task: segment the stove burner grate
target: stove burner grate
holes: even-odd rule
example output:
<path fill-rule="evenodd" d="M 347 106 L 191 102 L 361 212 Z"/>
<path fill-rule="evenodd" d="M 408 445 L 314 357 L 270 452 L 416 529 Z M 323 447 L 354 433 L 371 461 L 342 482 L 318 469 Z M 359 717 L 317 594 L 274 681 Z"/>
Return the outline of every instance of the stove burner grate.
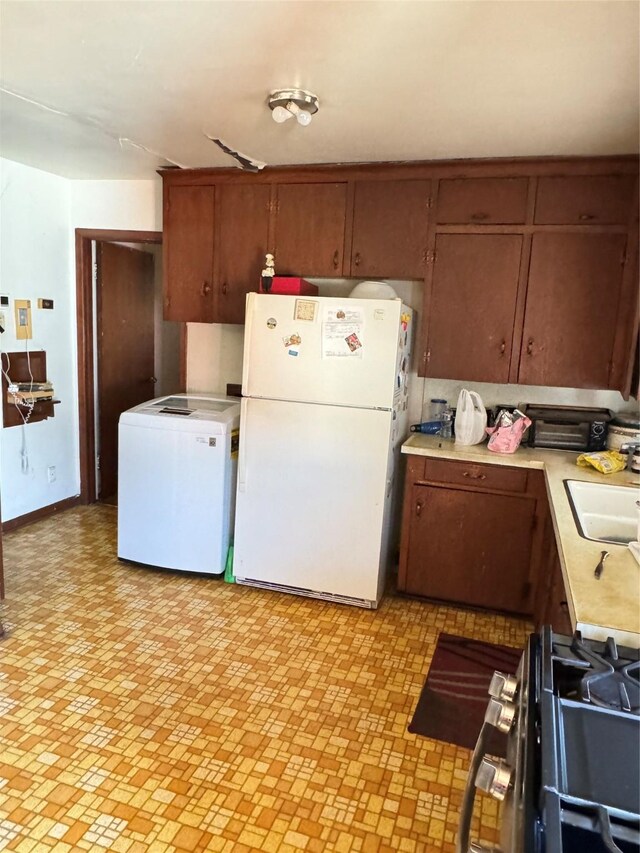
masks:
<path fill-rule="evenodd" d="M 598 707 L 640 715 L 640 660 L 631 660 L 627 657 L 620 657 L 619 650 L 613 638 L 609 638 L 604 645 L 601 652 L 596 650 L 593 643 L 586 644 L 582 639 L 580 632 L 576 632 L 571 642 L 571 652 L 590 666 L 584 673 L 580 681 L 579 692 L 582 700 Z"/>

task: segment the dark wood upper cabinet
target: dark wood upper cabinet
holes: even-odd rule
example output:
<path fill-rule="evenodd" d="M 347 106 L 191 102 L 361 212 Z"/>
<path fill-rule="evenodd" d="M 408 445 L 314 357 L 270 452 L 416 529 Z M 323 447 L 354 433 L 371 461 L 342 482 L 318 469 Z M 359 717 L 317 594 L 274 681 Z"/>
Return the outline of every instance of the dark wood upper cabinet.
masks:
<path fill-rule="evenodd" d="M 613 233 L 544 232 L 533 235 L 523 336 L 518 379 L 520 384 L 606 389 L 609 385 L 610 373 L 617 330 L 617 318 L 623 275 L 626 235 Z"/>
<path fill-rule="evenodd" d="M 268 244 L 271 187 L 266 184 L 223 184 L 217 190 L 217 231 L 215 251 L 216 273 L 216 318 L 219 323 L 244 324 L 246 293 L 257 290 Z"/>
<path fill-rule="evenodd" d="M 165 186 L 163 233 L 164 320 L 189 322 L 214 322 L 213 275 L 215 186 Z"/>
<path fill-rule="evenodd" d="M 353 231 L 350 271 L 351 276 L 409 278 L 423 278 L 425 270 L 428 220 L 431 185 L 431 181 L 413 180 L 392 181 L 355 181 Z"/>
<path fill-rule="evenodd" d="M 508 383 L 522 244 L 522 235 L 468 234 L 439 234 L 436 239 L 435 258 L 427 320 L 427 350 L 426 375 L 431 377 L 502 383 Z"/>
<path fill-rule="evenodd" d="M 446 179 L 439 181 L 436 221 L 442 224 L 516 224 L 525 222 L 529 178 L 480 178 Z"/>
<path fill-rule="evenodd" d="M 276 272 L 280 274 L 326 277 L 342 276 L 347 204 L 347 182 L 341 183 L 284 184 L 276 186 L 276 203 L 273 246 Z"/>
<path fill-rule="evenodd" d="M 596 175 L 592 176 L 554 176 L 542 177 L 538 179 L 534 220 L 535 224 L 627 224 L 631 211 L 635 179 L 634 175 Z"/>
<path fill-rule="evenodd" d="M 326 278 L 425 278 L 419 368 L 421 375 L 458 380 L 619 389 L 624 395 L 638 386 L 632 375 L 637 337 L 637 275 L 632 268 L 637 250 L 637 158 L 541 158 L 389 164 L 362 164 L 267 168 L 257 176 L 230 169 L 163 171 L 165 320 L 243 323 L 246 292 L 257 287 L 265 252 L 273 252 L 278 274 Z M 631 261 L 620 264 L 625 248 Z"/>

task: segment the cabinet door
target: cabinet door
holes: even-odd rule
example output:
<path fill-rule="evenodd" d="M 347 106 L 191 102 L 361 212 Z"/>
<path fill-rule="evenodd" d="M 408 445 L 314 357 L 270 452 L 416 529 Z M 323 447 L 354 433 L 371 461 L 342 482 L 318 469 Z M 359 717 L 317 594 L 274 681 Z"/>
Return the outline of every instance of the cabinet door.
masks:
<path fill-rule="evenodd" d="M 275 266 L 277 274 L 328 277 L 342 274 L 345 233 L 347 189 L 346 183 L 319 183 L 315 184 L 295 184 L 278 186 L 275 219 L 274 244 Z"/>
<path fill-rule="evenodd" d="M 626 234 L 534 233 L 532 245 L 523 336 L 518 379 L 520 384 L 607 389 L 616 333 L 616 321 L 622 283 Z"/>
<path fill-rule="evenodd" d="M 504 224 L 521 223 L 525 222 L 528 185 L 528 178 L 466 178 L 440 180 L 439 185 L 436 215 L 438 223 L 457 224 Z"/>
<path fill-rule="evenodd" d="M 631 175 L 597 176 L 552 176 L 539 178 L 538 183 L 534 220 L 536 224 L 580 224 L 627 223 L 631 210 L 635 176 Z"/>
<path fill-rule="evenodd" d="M 431 377 L 499 383 L 508 383 L 522 242 L 522 235 L 440 234 L 437 238 L 430 304 L 426 318 L 428 329 L 426 375 Z"/>
<path fill-rule="evenodd" d="M 216 318 L 220 323 L 244 324 L 246 294 L 258 288 L 268 242 L 270 185 L 228 184 L 217 188 L 217 211 L 218 233 L 216 242 L 217 286 L 217 303 Z"/>
<path fill-rule="evenodd" d="M 163 228 L 164 320 L 191 322 L 213 322 L 213 255 L 214 233 L 214 206 L 215 188 L 211 186 L 171 186 L 165 191 Z"/>
<path fill-rule="evenodd" d="M 451 488 L 414 485 L 411 492 L 408 554 L 405 591 L 417 595 L 492 609 L 523 613 L 531 611 L 530 567 L 536 500 L 530 497 L 509 496 L 479 491 L 467 491 Z"/>
<path fill-rule="evenodd" d="M 408 180 L 404 181 L 359 181 L 355 184 L 353 235 L 350 272 L 352 276 L 364 276 L 406 278 L 424 278 L 426 256 L 429 194 L 430 196 L 430 181 Z"/>

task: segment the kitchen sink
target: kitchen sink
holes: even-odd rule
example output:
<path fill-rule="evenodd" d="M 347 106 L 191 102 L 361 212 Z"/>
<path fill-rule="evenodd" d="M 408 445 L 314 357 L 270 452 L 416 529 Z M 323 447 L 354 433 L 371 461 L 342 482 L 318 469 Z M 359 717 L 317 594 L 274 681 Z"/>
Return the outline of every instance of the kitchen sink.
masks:
<path fill-rule="evenodd" d="M 572 480 L 565 480 L 565 485 L 573 512 L 576 525 L 581 536 L 590 540 L 625 545 L 638 539 L 638 507 L 637 502 L 640 498 L 640 489 L 633 486 L 622 486 Z"/>

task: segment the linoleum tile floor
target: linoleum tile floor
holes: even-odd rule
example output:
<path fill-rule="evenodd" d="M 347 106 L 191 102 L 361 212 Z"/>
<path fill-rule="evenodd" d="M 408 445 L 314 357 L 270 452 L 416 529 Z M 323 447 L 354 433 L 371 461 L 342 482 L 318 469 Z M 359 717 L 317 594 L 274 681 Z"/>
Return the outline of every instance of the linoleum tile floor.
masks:
<path fill-rule="evenodd" d="M 388 594 L 377 612 L 226 584 L 219 580 L 151 570 L 120 563 L 116 556 L 116 510 L 110 506 L 79 507 L 7 535 L 4 542 L 7 597 L 1 609 L 8 636 L 0 642 L 0 850 L 66 853 L 107 849 L 132 853 L 282 851 L 363 851 L 452 851 L 470 751 L 408 733 L 407 729 L 440 631 L 521 647 L 531 626 L 512 618 L 456 610 Z M 497 804 L 485 796 L 477 798 L 473 837 L 489 842 L 496 841 Z"/>

